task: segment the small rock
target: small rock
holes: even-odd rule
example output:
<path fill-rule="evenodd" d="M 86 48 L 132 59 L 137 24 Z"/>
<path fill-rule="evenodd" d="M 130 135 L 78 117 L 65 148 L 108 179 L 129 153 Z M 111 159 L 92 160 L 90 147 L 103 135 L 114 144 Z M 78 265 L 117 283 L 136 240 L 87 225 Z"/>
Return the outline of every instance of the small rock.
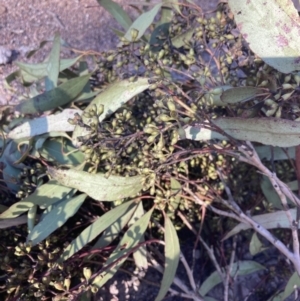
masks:
<path fill-rule="evenodd" d="M 12 55 L 12 51 L 9 49 L 3 46 L 0 46 L 0 66 L 1 64 L 5 64 L 9 63 L 10 60 Z"/>

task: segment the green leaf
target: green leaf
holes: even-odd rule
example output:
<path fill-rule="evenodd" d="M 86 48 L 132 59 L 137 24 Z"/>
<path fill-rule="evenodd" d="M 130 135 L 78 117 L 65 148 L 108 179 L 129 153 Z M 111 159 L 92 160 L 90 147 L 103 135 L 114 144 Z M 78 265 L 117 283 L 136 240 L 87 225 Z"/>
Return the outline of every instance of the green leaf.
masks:
<path fill-rule="evenodd" d="M 106 270 L 98 275 L 94 280 L 92 284 L 100 288 L 114 275 L 120 266 L 121 266 L 128 256 L 131 249 L 135 247 L 140 241 L 141 238 L 146 230 L 148 226 L 149 221 L 153 212 L 154 208 L 152 208 L 129 228 L 126 232 L 115 250 L 111 254 L 105 264 L 104 268 L 115 262 L 114 266 L 111 266 Z"/>
<path fill-rule="evenodd" d="M 72 79 L 62 84 L 56 88 L 50 91 L 47 91 L 39 95 L 28 100 L 26 100 L 16 105 L 15 110 L 25 114 L 30 114 L 39 113 L 53 109 L 67 104 L 71 101 L 77 97 L 80 93 L 87 83 L 90 77 L 90 74 L 84 76 Z"/>
<path fill-rule="evenodd" d="M 177 233 L 172 222 L 169 217 L 165 214 L 165 231 L 164 235 L 165 243 L 165 268 L 161 285 L 160 290 L 157 297 L 156 297 L 155 301 L 159 301 L 163 300 L 168 291 L 172 284 L 175 277 L 179 261 L 180 255 L 180 247 L 178 238 Z"/>
<path fill-rule="evenodd" d="M 147 251 L 146 246 L 141 246 L 138 250 L 133 253 L 133 257 L 135 262 L 135 265 L 139 268 L 146 270 L 148 267 L 147 255 Z M 133 224 L 144 215 L 144 210 L 142 201 L 141 203 L 140 201 L 136 209 L 128 224 L 128 226 L 131 226 Z M 144 242 L 144 235 L 142 235 L 140 241 L 140 242 Z"/>
<path fill-rule="evenodd" d="M 193 28 L 191 28 L 186 31 L 176 36 L 171 40 L 174 47 L 179 48 L 185 45 L 191 40 L 193 35 L 195 31 L 195 29 Z"/>
<path fill-rule="evenodd" d="M 59 260 L 61 262 L 66 260 L 74 254 L 80 250 L 87 244 L 98 236 L 102 232 L 109 227 L 119 218 L 123 215 L 130 211 L 136 209 L 137 205 L 133 199 L 132 201 L 126 202 L 109 211 L 100 217 L 83 231 L 81 233 L 77 238 L 73 240 L 69 246 L 65 249 Z"/>
<path fill-rule="evenodd" d="M 128 30 L 128 29 L 132 23 L 132 21 L 130 17 L 128 15 L 122 8 L 120 5 L 111 0 L 97 0 L 97 1 L 100 5 L 101 6 L 112 15 L 119 24 L 126 30 Z"/>
<path fill-rule="evenodd" d="M 133 197 L 141 191 L 143 187 L 142 182 L 142 176 L 124 177 L 116 176 L 112 175 L 108 178 L 105 177 L 105 174 L 100 173 L 94 174 L 90 174 L 90 173 L 73 169 L 66 170 L 58 169 L 48 166 L 48 173 L 52 178 L 56 180 L 62 185 L 69 187 L 75 188 L 87 194 L 94 199 L 98 201 L 113 201 L 129 197 Z"/>
<path fill-rule="evenodd" d="M 169 22 L 158 25 L 151 34 L 149 44 L 150 42 L 150 50 L 154 52 L 157 52 L 162 49 L 163 45 L 165 41 L 164 39 L 159 39 L 159 36 L 162 36 L 167 38 L 169 35 L 169 28 L 171 23 Z"/>
<path fill-rule="evenodd" d="M 294 291 L 300 287 L 300 278 L 296 271 L 294 272 L 292 276 L 290 278 L 286 286 L 282 297 L 281 300 L 286 300 L 286 298 L 290 296 Z"/>
<path fill-rule="evenodd" d="M 265 267 L 254 261 L 250 261 L 244 260 L 246 261 L 241 261 L 235 262 L 232 266 L 230 274 L 231 276 L 232 277 L 236 275 L 247 275 L 260 270 L 265 269 Z M 217 271 L 215 271 L 203 282 L 199 290 L 199 293 L 203 296 L 204 296 L 214 287 L 222 281 Z"/>
<path fill-rule="evenodd" d="M 266 247 L 263 247 L 263 245 L 259 239 L 256 232 L 252 236 L 249 247 L 250 254 L 253 256 L 254 256 L 263 251 L 267 249 Z"/>
<path fill-rule="evenodd" d="M 175 200 L 169 204 L 168 211 L 167 213 L 169 217 L 173 215 L 174 215 L 174 211 L 178 208 L 179 205 L 181 200 L 181 196 L 179 195 L 179 191 L 180 193 L 182 187 L 179 181 L 172 177 L 171 177 L 170 181 L 171 195 L 175 197 Z M 171 207 L 173 208 L 170 208 Z"/>
<path fill-rule="evenodd" d="M 82 111 L 77 109 L 64 109 L 61 113 L 44 116 L 29 120 L 22 124 L 18 126 L 8 133 L 8 138 L 12 139 L 31 138 L 42 134 L 51 132 L 56 131 L 68 132 L 74 130 L 75 126 L 70 124 L 67 119 L 73 119 L 75 113 L 81 114 Z"/>
<path fill-rule="evenodd" d="M 126 213 L 121 216 L 111 225 L 106 229 L 98 240 L 93 247 L 92 250 L 97 249 L 103 248 L 109 245 L 114 239 L 118 237 L 119 234 L 122 230 L 128 223 L 137 207 L 132 207 L 132 209 L 127 211 Z"/>
<path fill-rule="evenodd" d="M 39 157 L 40 155 L 48 161 L 55 162 L 64 165 L 71 165 L 73 166 L 81 164 L 84 160 L 84 154 L 72 146 L 71 142 L 60 139 L 47 139 L 42 145 L 38 152 L 34 152 L 32 155 Z"/>
<path fill-rule="evenodd" d="M 48 91 L 53 89 L 53 88 L 57 87 L 57 84 L 60 66 L 60 61 L 59 63 L 60 57 L 60 34 L 56 32 L 53 42 L 53 46 L 48 59 L 47 66 L 46 71 L 47 69 L 46 86 L 48 87 Z"/>
<path fill-rule="evenodd" d="M 246 86 L 244 87 L 235 87 L 228 89 L 221 94 L 220 99 L 223 104 L 231 104 L 248 101 L 254 98 L 258 95 L 262 94 L 267 92 L 263 89 L 255 87 L 247 86 Z"/>
<path fill-rule="evenodd" d="M 49 182 L 38 187 L 36 189 L 33 193 L 26 198 L 14 204 L 10 207 L 4 212 L 0 214 L 0 219 L 9 218 L 13 218 L 18 216 L 26 212 L 35 205 L 37 205 L 41 208 L 44 208 L 50 205 L 54 204 L 59 201 L 63 198 L 68 197 L 69 194 L 72 193 L 72 189 L 64 186 L 58 185 L 57 181 L 51 180 Z"/>
<path fill-rule="evenodd" d="M 300 60 L 299 62 L 300 52 L 299 48 L 300 40 L 299 32 L 300 26 L 298 13 L 292 1 L 262 1 L 258 0 L 244 1 L 228 0 L 228 3 L 234 15 L 237 26 L 240 31 L 254 53 L 269 65 L 283 73 L 289 73 L 295 70 L 300 70 Z"/>
<path fill-rule="evenodd" d="M 282 210 L 283 208 L 281 201 L 279 197 L 272 184 L 267 176 L 263 176 L 261 182 L 261 188 L 264 195 L 267 201 L 272 204 L 275 208 L 280 209 Z M 297 190 L 298 188 L 298 182 L 296 181 L 292 181 L 294 182 L 287 183 L 288 187 L 292 190 Z M 288 201 L 290 206 L 294 207 L 295 206 L 293 202 L 288 198 L 287 199 Z"/>
<path fill-rule="evenodd" d="M 275 161 L 280 160 L 295 159 L 295 147 L 291 147 L 286 149 L 283 149 L 278 147 L 262 146 L 255 146 L 255 149 L 257 153 L 261 160 L 262 159 L 270 160 L 272 159 Z"/>
<path fill-rule="evenodd" d="M 48 214 L 44 216 L 42 220 L 34 227 L 30 233 L 27 238 L 27 242 L 31 241 L 32 245 L 34 246 L 39 243 L 46 238 L 57 229 L 64 225 L 69 218 L 76 214 L 80 207 L 83 203 L 87 196 L 86 194 L 82 194 L 77 196 L 70 199 L 66 199 L 55 206 L 52 209 Z"/>
<path fill-rule="evenodd" d="M 138 35 L 136 39 L 137 40 L 141 38 L 144 34 L 148 28 L 153 22 L 155 17 L 160 9 L 162 5 L 162 3 L 157 3 L 151 10 L 140 15 L 131 25 L 124 36 L 128 41 L 132 41 L 131 30 L 134 29 L 138 30 Z"/>
<path fill-rule="evenodd" d="M 290 228 L 290 224 L 287 218 L 285 211 L 276 211 L 276 212 L 259 215 L 253 216 L 252 217 L 253 220 L 265 228 L 268 229 L 286 228 L 288 229 Z M 243 230 L 253 229 L 252 228 L 252 227 L 248 225 L 241 223 L 240 223 L 232 229 L 223 239 L 223 240 L 227 239 Z M 290 209 L 290 212 L 294 220 L 295 218 L 296 220 L 296 209 L 292 208 L 294 209 Z M 300 224 L 299 227 L 300 229 Z"/>
<path fill-rule="evenodd" d="M 20 62 L 16 62 L 15 64 L 19 67 L 21 71 L 21 75 L 22 75 L 26 74 L 31 76 L 32 80 L 28 80 L 28 82 L 33 82 L 39 79 L 41 79 L 47 76 L 47 63 L 41 63 L 37 64 Z M 79 56 L 75 58 L 65 59 L 61 59 L 59 65 L 59 70 L 60 72 L 70 67 L 76 63 L 81 57 L 82 56 Z"/>
<path fill-rule="evenodd" d="M 300 123 L 296 121 L 267 117 L 269 118 L 250 118 L 246 119 L 237 117 L 221 117 L 213 120 L 213 123 L 229 135 L 238 140 L 258 142 L 267 145 L 286 147 L 295 146 L 300 144 Z M 185 129 L 186 138 L 192 140 L 203 141 L 213 139 L 218 139 L 227 140 L 226 137 L 209 129 L 201 128 L 201 126 L 187 126 Z"/>
<path fill-rule="evenodd" d="M 11 192 L 16 193 L 19 189 L 20 185 L 18 182 L 18 175 L 20 174 L 20 170 L 14 166 L 13 165 L 10 159 L 9 159 L 12 153 L 13 152 L 17 151 L 17 147 L 16 149 L 17 144 L 13 141 L 9 141 L 6 146 L 3 153 L 1 159 L 0 157 L 0 162 L 2 166 L 1 170 L 4 183 L 5 183 Z"/>
<path fill-rule="evenodd" d="M 13 218 L 5 219 L 0 219 L 0 229 L 4 229 L 9 228 L 16 226 L 23 225 L 21 224 L 26 224 L 27 220 L 27 216 L 22 216 Z"/>
<path fill-rule="evenodd" d="M 99 118 L 99 122 L 102 122 L 105 118 L 109 116 L 113 113 L 128 101 L 137 95 L 145 90 L 149 87 L 148 78 L 139 78 L 133 82 L 129 82 L 129 80 L 123 80 L 112 84 L 101 93 L 88 105 L 84 111 L 88 112 L 93 105 L 95 104 L 98 108 L 103 105 L 104 109 L 103 113 Z M 84 128 L 76 125 L 72 138 L 74 146 L 79 146 L 80 142 L 78 141 L 78 137 L 87 135 L 89 132 Z M 88 125 L 92 122 L 92 118 L 82 117 L 83 122 Z"/>

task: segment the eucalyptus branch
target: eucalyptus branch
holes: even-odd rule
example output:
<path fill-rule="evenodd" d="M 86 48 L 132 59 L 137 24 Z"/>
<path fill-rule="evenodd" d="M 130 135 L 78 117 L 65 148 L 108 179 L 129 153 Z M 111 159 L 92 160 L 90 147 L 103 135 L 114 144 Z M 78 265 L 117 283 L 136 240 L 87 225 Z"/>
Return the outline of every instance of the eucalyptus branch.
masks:
<path fill-rule="evenodd" d="M 278 195 L 280 199 L 289 222 L 292 234 L 293 242 L 293 258 L 289 258 L 293 263 L 296 269 L 298 274 L 300 275 L 300 259 L 299 246 L 298 227 L 298 223 L 293 217 L 289 208 L 287 201 L 287 196 L 293 201 L 296 206 L 300 207 L 300 200 L 292 192 L 285 183 L 284 183 L 277 177 L 275 173 L 273 173 L 266 167 L 262 163 L 259 157 L 251 143 L 247 141 L 247 145 L 252 148 L 251 155 L 243 146 L 238 149 L 245 155 L 247 159 L 251 164 L 255 166 L 268 177 L 273 187 Z"/>

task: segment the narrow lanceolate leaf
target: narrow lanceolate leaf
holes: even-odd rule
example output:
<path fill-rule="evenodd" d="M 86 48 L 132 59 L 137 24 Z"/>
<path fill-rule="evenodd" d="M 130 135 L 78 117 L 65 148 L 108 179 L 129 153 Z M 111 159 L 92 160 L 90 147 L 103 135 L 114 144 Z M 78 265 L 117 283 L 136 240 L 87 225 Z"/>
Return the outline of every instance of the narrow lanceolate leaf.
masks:
<path fill-rule="evenodd" d="M 94 279 L 93 284 L 94 285 L 100 288 L 113 276 L 129 255 L 130 250 L 136 246 L 140 241 L 141 238 L 146 230 L 148 226 L 149 221 L 153 212 L 153 208 L 150 210 L 132 225 L 126 232 L 116 248 L 109 257 L 105 264 L 108 268 Z M 113 262 L 115 265 L 110 266 Z"/>
<path fill-rule="evenodd" d="M 127 177 L 123 177 L 111 175 L 109 178 L 105 178 L 105 174 L 100 173 L 96 174 L 92 174 L 82 171 L 75 170 L 73 169 L 65 170 L 53 168 L 48 166 L 48 173 L 53 179 L 57 180 L 60 184 L 68 187 L 75 188 L 87 194 L 94 199 L 98 201 L 113 201 L 129 197 L 133 197 L 143 189 L 142 180 L 142 176 Z"/>
<path fill-rule="evenodd" d="M 17 145 L 15 141 L 12 141 L 8 142 L 2 155 L 0 159 L 1 167 L 1 171 L 0 169 L 3 179 L 4 183 L 5 183 L 11 192 L 16 193 L 21 185 L 18 182 L 18 176 L 20 172 L 19 168 L 18 170 L 10 161 L 12 161 L 9 159 L 13 152 L 17 151 Z"/>
<path fill-rule="evenodd" d="M 265 269 L 265 267 L 254 261 L 250 261 L 244 260 L 246 261 L 241 261 L 235 262 L 232 266 L 230 273 L 231 277 L 235 275 L 247 275 L 260 270 Z M 204 296 L 214 287 L 218 284 L 222 282 L 222 281 L 217 271 L 215 271 L 203 282 L 199 290 L 200 295 Z M 226 272 L 226 270 L 224 270 L 224 275 Z"/>
<path fill-rule="evenodd" d="M 71 142 L 60 139 L 48 139 L 42 143 L 41 147 L 34 152 L 32 152 L 32 155 L 37 157 L 41 156 L 48 161 L 53 161 L 60 164 L 67 165 L 76 165 L 81 164 L 84 160 L 84 154 L 79 150 L 74 148 L 71 144 Z"/>
<path fill-rule="evenodd" d="M 222 118 L 213 119 L 213 123 L 233 138 L 240 140 L 257 142 L 268 145 L 283 147 L 288 147 L 295 146 L 300 144 L 300 123 L 296 121 L 287 120 L 275 118 L 250 118 L 246 119 L 237 117 Z M 187 126 L 185 132 L 187 139 L 198 140 L 196 141 L 215 139 L 227 139 L 222 135 L 208 129 L 204 129 L 199 126 Z"/>
<path fill-rule="evenodd" d="M 128 30 L 128 29 L 132 23 L 132 21 L 127 13 L 123 10 L 121 6 L 113 1 L 111 0 L 97 0 L 100 6 L 101 6 L 111 14 L 122 27 L 126 30 Z"/>
<path fill-rule="evenodd" d="M 75 197 L 65 200 L 52 208 L 52 210 L 46 215 L 43 218 L 31 231 L 27 238 L 27 242 L 31 241 L 33 246 L 37 244 L 46 238 L 57 229 L 61 227 L 69 218 L 76 214 L 78 210 L 83 203 L 87 196 L 86 194 L 82 194 Z"/>
<path fill-rule="evenodd" d="M 56 32 L 53 42 L 52 50 L 51 51 L 48 59 L 47 66 L 46 71 L 47 69 L 47 76 L 46 80 L 48 83 L 49 90 L 50 90 L 56 87 L 57 85 L 58 78 L 60 66 L 59 58 L 60 56 L 60 34 Z"/>
<path fill-rule="evenodd" d="M 300 287 L 300 278 L 296 271 L 293 274 L 288 281 L 288 282 L 283 293 L 283 295 L 281 300 L 286 300 L 286 298 L 290 296 L 294 291 L 295 293 L 295 289 Z"/>
<path fill-rule="evenodd" d="M 265 93 L 265 90 L 260 88 L 254 87 L 234 87 L 229 89 L 228 89 L 222 93 L 220 98 L 224 105 L 225 104 L 231 104 L 249 101 L 250 100 L 254 98 L 258 95 Z"/>
<path fill-rule="evenodd" d="M 133 253 L 133 257 L 135 262 L 135 264 L 138 268 L 146 270 L 148 267 L 147 254 L 147 250 L 145 245 L 143 246 L 141 246 L 138 250 Z M 131 219 L 128 224 L 130 226 L 144 215 L 144 210 L 142 201 L 141 203 L 140 201 Z M 144 236 L 143 234 L 139 242 L 144 242 Z"/>
<path fill-rule="evenodd" d="M 101 93 L 86 107 L 85 111 L 89 111 L 91 107 L 95 104 L 98 108 L 104 105 L 104 110 L 99 119 L 100 122 L 113 113 L 128 101 L 132 98 L 145 90 L 149 87 L 148 78 L 138 78 L 136 81 L 132 82 L 128 80 L 123 80 L 112 84 Z M 78 136 L 84 136 L 90 132 L 84 128 L 76 125 L 72 138 L 74 146 L 78 146 L 81 144 L 78 140 Z M 83 122 L 88 125 L 92 122 L 92 118 L 87 118 L 82 115 Z"/>
<path fill-rule="evenodd" d="M 165 240 L 165 268 L 161 285 L 160 290 L 157 297 L 156 297 L 155 301 L 163 300 L 169 289 L 172 284 L 173 280 L 175 276 L 179 261 L 180 255 L 180 247 L 178 238 L 177 233 L 172 222 L 169 217 L 165 214 L 165 232 L 164 236 Z"/>
<path fill-rule="evenodd" d="M 10 207 L 4 212 L 0 214 L 0 219 L 9 218 L 13 218 L 18 216 L 26 212 L 35 205 L 37 205 L 42 208 L 52 205 L 64 198 L 69 197 L 74 190 L 68 187 L 63 186 L 59 185 L 56 181 L 50 180 L 49 182 L 38 187 L 37 188 L 34 193 L 33 193 L 26 198 L 14 204 Z"/>
<path fill-rule="evenodd" d="M 282 1 L 278 0 L 272 1 L 264 1 L 258 0 L 244 1 L 228 0 L 228 3 L 234 15 L 237 26 L 253 52 L 264 60 L 267 64 L 284 73 L 289 73 L 295 70 L 300 70 L 300 48 L 299 50 L 300 38 L 299 34 L 300 24 L 298 13 L 292 1 Z"/>
<path fill-rule="evenodd" d="M 286 149 L 279 148 L 279 147 L 263 146 L 255 146 L 255 149 L 257 153 L 261 160 L 262 159 L 271 160 L 271 159 L 275 161 L 280 160 L 295 159 L 295 147 L 291 147 Z"/>
<path fill-rule="evenodd" d="M 82 76 L 77 78 L 71 79 L 54 89 L 43 93 L 28 100 L 23 101 L 17 105 L 16 104 L 15 110 L 25 114 L 29 114 L 40 113 L 46 111 L 65 105 L 74 99 L 78 96 L 87 83 L 90 77 L 90 73 L 89 75 Z"/>
<path fill-rule="evenodd" d="M 65 109 L 60 113 L 41 117 L 30 120 L 18 126 L 8 133 L 8 138 L 12 139 L 31 138 L 45 133 L 54 132 L 52 131 L 60 132 L 58 131 L 66 132 L 73 131 L 75 127 L 68 122 L 68 119 L 73 119 L 75 113 L 81 114 L 82 110 L 72 109 Z"/>
<path fill-rule="evenodd" d="M 61 262 L 66 260 L 74 254 L 80 250 L 87 244 L 94 239 L 106 229 L 108 228 L 118 219 L 129 212 L 133 213 L 137 205 L 134 200 L 133 200 L 116 207 L 97 219 L 94 223 L 89 226 L 75 239 L 71 243 L 64 251 L 59 260 Z"/>
<path fill-rule="evenodd" d="M 178 35 L 173 38 L 172 39 L 172 45 L 177 48 L 179 48 L 185 45 L 186 45 L 187 41 L 190 41 L 194 33 L 194 29 L 192 28 L 191 28 L 186 31 Z"/>
<path fill-rule="evenodd" d="M 285 211 L 276 211 L 276 212 L 259 215 L 253 216 L 252 219 L 256 222 L 262 226 L 267 229 L 282 228 L 290 228 L 290 223 L 288 219 L 287 218 Z M 231 230 L 223 239 L 227 239 L 243 230 L 253 229 L 252 228 L 252 227 L 248 225 L 241 223 L 240 223 Z M 296 220 L 296 209 L 290 209 L 291 214 L 294 220 L 295 218 Z M 300 229 L 300 224 L 299 227 Z"/>
<path fill-rule="evenodd" d="M 152 24 L 155 17 L 160 9 L 162 5 L 162 3 L 157 3 L 151 10 L 140 15 L 132 24 L 126 33 L 124 37 L 129 41 L 133 40 L 132 39 L 131 32 L 132 29 L 138 30 L 138 34 L 136 38 L 136 40 L 140 39 L 144 34 L 148 27 Z"/>
<path fill-rule="evenodd" d="M 25 73 L 31 76 L 33 81 L 35 81 L 44 77 L 47 76 L 47 65 L 49 65 L 45 62 L 37 64 L 20 62 L 16 62 L 16 65 L 20 68 L 21 72 L 21 75 L 25 75 L 23 74 Z M 81 57 L 82 56 L 77 56 L 79 57 L 68 59 L 61 59 L 59 63 L 59 71 L 62 71 L 70 67 L 76 63 Z"/>
<path fill-rule="evenodd" d="M 98 240 L 93 247 L 92 250 L 97 249 L 103 248 L 109 245 L 114 239 L 118 237 L 119 234 L 122 230 L 128 223 L 131 218 L 137 207 L 138 206 L 135 206 L 117 219 L 114 223 L 107 228 L 106 229 Z"/>

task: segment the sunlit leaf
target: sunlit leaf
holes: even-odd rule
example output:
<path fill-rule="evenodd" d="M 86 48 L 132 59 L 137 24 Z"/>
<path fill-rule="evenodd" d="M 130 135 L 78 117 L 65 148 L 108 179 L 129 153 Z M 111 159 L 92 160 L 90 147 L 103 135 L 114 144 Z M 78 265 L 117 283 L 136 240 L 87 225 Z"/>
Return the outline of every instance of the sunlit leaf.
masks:
<path fill-rule="evenodd" d="M 103 248 L 109 245 L 114 239 L 118 237 L 119 234 L 122 230 L 128 223 L 137 207 L 133 207 L 124 214 L 118 218 L 115 222 L 106 229 L 98 240 L 95 244 L 92 249 L 98 249 Z"/>
<path fill-rule="evenodd" d="M 250 261 L 244 260 L 246 261 L 241 261 L 235 262 L 232 266 L 230 273 L 231 277 L 233 277 L 236 275 L 247 275 L 260 270 L 265 269 L 265 267 L 258 263 L 254 261 Z M 199 290 L 199 293 L 203 296 L 204 296 L 214 287 L 218 284 L 222 282 L 222 281 L 217 271 L 215 271 L 203 282 Z"/>
<path fill-rule="evenodd" d="M 85 111 L 89 111 L 91 107 L 95 104 L 98 108 L 103 105 L 104 106 L 104 110 L 99 119 L 100 122 L 112 114 L 123 105 L 132 98 L 145 90 L 149 87 L 148 78 L 138 78 L 135 82 L 131 82 L 128 80 L 123 80 L 112 84 L 108 87 L 101 93 L 86 107 Z M 89 132 L 84 128 L 76 125 L 72 138 L 74 146 L 79 146 L 80 142 L 78 141 L 78 137 L 87 135 Z M 82 119 L 84 123 L 89 125 L 92 121 L 92 118 L 89 118 L 82 116 Z"/>
<path fill-rule="evenodd" d="M 57 86 L 58 77 L 59 73 L 60 65 L 59 58 L 60 60 L 60 34 L 56 33 L 54 37 L 52 49 L 48 58 L 46 70 L 47 70 L 46 85 L 49 88 L 45 89 L 49 91 Z"/>
<path fill-rule="evenodd" d="M 244 1 L 228 0 L 228 3 L 234 15 L 237 26 L 244 38 L 248 43 L 252 51 L 269 65 L 284 73 L 289 73 L 300 68 L 300 49 L 299 51 L 300 38 L 299 34 L 300 28 L 300 24 L 298 12 L 294 6 L 292 1 L 283 1 L 279 0 L 269 1 L 254 0 L 248 1 Z"/>
<path fill-rule="evenodd" d="M 87 194 L 94 199 L 100 201 L 114 201 L 116 200 L 134 196 L 141 191 L 143 187 L 142 182 L 142 176 L 124 177 L 112 175 L 108 178 L 105 177 L 105 174 L 100 173 L 94 174 L 90 174 L 90 173 L 73 169 L 66 170 L 58 169 L 48 166 L 48 173 L 53 179 L 57 180 L 60 184 L 68 187 L 75 188 Z"/>
<path fill-rule="evenodd" d="M 258 215 L 252 216 L 252 219 L 256 222 L 262 226 L 267 229 L 290 228 L 290 223 L 287 218 L 285 211 L 276 211 L 276 212 Z M 232 229 L 223 239 L 223 240 L 227 239 L 243 230 L 253 229 L 252 228 L 252 227 L 246 224 L 240 223 Z M 291 213 L 293 219 L 296 219 L 296 209 L 290 209 L 290 213 Z"/>
<path fill-rule="evenodd" d="M 73 190 L 67 187 L 59 185 L 56 181 L 52 180 L 38 187 L 32 194 L 20 201 L 15 203 L 11 206 L 4 212 L 0 214 L 0 219 L 9 218 L 13 218 L 18 216 L 23 213 L 28 211 L 32 206 L 37 205 L 42 208 L 52 205 L 64 198 L 69 196 Z"/>
<path fill-rule="evenodd" d="M 113 16 L 120 25 L 126 30 L 128 30 L 128 29 L 132 23 L 132 21 L 128 14 L 123 10 L 121 6 L 115 2 L 111 0 L 97 0 L 98 3 Z"/>
<path fill-rule="evenodd" d="M 83 231 L 81 233 L 77 238 L 73 240 L 69 246 L 65 249 L 59 260 L 60 261 L 64 261 L 71 257 L 74 254 L 83 248 L 87 244 L 94 239 L 106 229 L 112 225 L 115 221 L 123 215 L 135 208 L 137 205 L 134 200 L 125 203 L 114 208 L 109 211 L 100 217 Z"/>
<path fill-rule="evenodd" d="M 156 297 L 155 301 L 159 301 L 163 300 L 174 280 L 179 261 L 180 255 L 180 247 L 178 238 L 177 233 L 172 222 L 169 217 L 165 214 L 165 231 L 164 235 L 165 245 L 165 268 L 161 285 L 160 290 L 157 297 Z"/>
<path fill-rule="evenodd" d="M 270 117 L 266 118 L 263 117 L 259 118 L 250 118 L 246 119 L 237 117 L 221 117 L 213 120 L 213 123 L 229 135 L 238 140 L 258 142 L 267 145 L 286 147 L 295 146 L 300 144 L 300 122 L 285 119 L 273 118 Z M 201 126 L 187 126 L 185 129 L 186 138 L 192 140 L 203 141 L 213 139 L 227 139 L 226 137 L 209 129 L 201 128 Z"/>
<path fill-rule="evenodd" d="M 136 38 L 137 40 L 143 36 L 145 32 L 151 24 L 152 24 L 155 17 L 160 9 L 162 5 L 162 3 L 157 3 L 151 10 L 140 15 L 131 25 L 124 36 L 128 41 L 132 40 L 131 34 L 131 30 L 134 29 L 138 30 L 138 35 Z"/>
<path fill-rule="evenodd" d="M 72 79 L 62 84 L 56 88 L 50 91 L 47 91 L 39 95 L 28 100 L 23 101 L 17 105 L 16 104 L 15 110 L 20 112 L 26 114 L 40 113 L 46 111 L 65 105 L 74 99 L 78 96 L 90 78 L 90 74 L 84 76 Z"/>
<path fill-rule="evenodd" d="M 25 75 L 23 74 L 25 73 L 31 76 L 32 80 L 31 81 L 29 80 L 28 82 L 32 82 L 47 76 L 47 63 L 40 63 L 36 64 L 32 63 L 16 62 L 15 64 L 19 67 L 21 71 L 21 75 Z M 59 65 L 59 71 L 62 71 L 74 65 L 81 57 L 82 56 L 77 56 L 79 57 L 66 59 L 61 59 Z"/>
<path fill-rule="evenodd" d="M 117 247 L 111 254 L 105 264 L 106 267 L 115 262 L 115 264 L 100 274 L 94 280 L 92 284 L 100 288 L 113 276 L 126 259 L 129 254 L 129 251 L 133 248 L 139 243 L 141 238 L 146 230 L 148 226 L 149 221 L 153 212 L 153 208 L 150 210 L 138 220 L 128 229 L 119 243 Z"/>
<path fill-rule="evenodd" d="M 75 127 L 68 122 L 68 119 L 73 119 L 75 113 L 81 114 L 82 111 L 77 109 L 64 109 L 61 113 L 44 116 L 29 120 L 22 124 L 18 126 L 8 133 L 8 138 L 12 139 L 29 138 L 46 133 L 54 131 L 61 131 L 66 132 L 73 131 Z"/>
<path fill-rule="evenodd" d="M 75 214 L 83 203 L 86 198 L 86 194 L 82 194 L 77 196 L 70 199 L 67 199 L 52 208 L 52 210 L 35 226 L 27 237 L 27 242 L 31 241 L 33 246 L 37 244 L 46 238 L 57 229 L 61 227 L 67 220 Z"/>
<path fill-rule="evenodd" d="M 180 203 L 181 199 L 180 193 L 179 193 L 182 187 L 179 181 L 172 177 L 171 176 L 170 183 L 172 185 L 170 185 L 172 196 L 176 199 L 170 203 L 168 207 L 168 213 L 167 211 L 168 216 L 170 216 L 174 215 L 174 212 L 178 207 Z"/>

